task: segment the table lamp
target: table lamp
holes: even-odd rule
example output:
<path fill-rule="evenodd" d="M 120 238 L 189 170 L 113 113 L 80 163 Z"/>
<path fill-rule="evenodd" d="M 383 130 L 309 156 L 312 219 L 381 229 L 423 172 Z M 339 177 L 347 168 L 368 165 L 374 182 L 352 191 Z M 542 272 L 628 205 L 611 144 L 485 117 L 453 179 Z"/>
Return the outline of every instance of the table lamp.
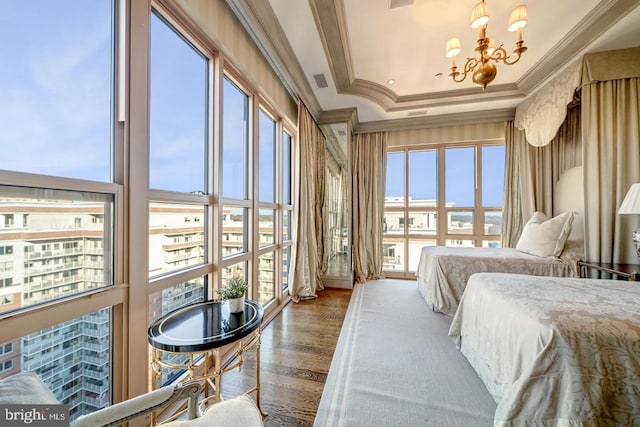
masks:
<path fill-rule="evenodd" d="M 636 183 L 631 186 L 626 195 L 618 211 L 618 214 L 640 214 L 640 183 Z M 640 258 L 640 228 L 633 232 L 633 240 L 639 260 Z"/>

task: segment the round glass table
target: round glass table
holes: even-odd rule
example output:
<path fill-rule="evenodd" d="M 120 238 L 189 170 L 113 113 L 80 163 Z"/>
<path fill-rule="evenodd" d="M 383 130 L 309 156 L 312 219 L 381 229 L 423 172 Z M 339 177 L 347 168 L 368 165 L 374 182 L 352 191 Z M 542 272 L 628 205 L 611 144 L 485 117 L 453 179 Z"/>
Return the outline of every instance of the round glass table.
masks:
<path fill-rule="evenodd" d="M 163 368 L 186 370 L 188 374 L 185 379 L 204 379 L 214 392 L 214 396 L 209 396 L 209 387 L 205 387 L 205 397 L 201 403 L 206 404 L 211 398 L 216 402 L 221 401 L 221 374 L 236 368 L 241 368 L 244 362 L 244 352 L 253 347 L 256 353 L 256 385 L 244 394 L 256 392 L 256 403 L 263 416 L 267 415 L 260 409 L 260 327 L 263 316 L 263 307 L 257 302 L 245 299 L 243 312 L 231 313 L 227 301 L 209 301 L 193 304 L 170 312 L 156 320 L 148 329 L 148 340 L 152 348 L 153 388 L 161 386 L 158 382 L 161 376 Z M 187 356 L 188 361 L 183 364 L 165 360 L 166 356 L 174 354 Z M 222 366 L 222 358 L 229 353 L 221 351 L 228 346 L 233 346 L 227 365 Z"/>

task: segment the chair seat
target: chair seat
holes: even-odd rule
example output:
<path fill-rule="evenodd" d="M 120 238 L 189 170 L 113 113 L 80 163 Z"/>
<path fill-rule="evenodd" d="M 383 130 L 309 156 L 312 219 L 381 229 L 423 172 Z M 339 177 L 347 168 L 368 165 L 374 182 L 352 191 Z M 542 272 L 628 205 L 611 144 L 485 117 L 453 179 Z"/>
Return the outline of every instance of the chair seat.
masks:
<path fill-rule="evenodd" d="M 217 403 L 208 408 L 201 417 L 191 420 L 179 420 L 161 425 L 164 427 L 259 427 L 264 426 L 261 414 L 251 397 L 244 395 Z"/>
<path fill-rule="evenodd" d="M 186 399 L 188 392 L 193 402 L 192 409 L 195 417 L 196 400 L 202 386 L 194 380 L 194 384 L 186 382 L 179 385 L 162 388 L 78 418 L 71 425 L 75 427 L 85 426 L 90 427 L 119 424 L 133 417 L 142 415 L 178 398 Z M 202 416 L 189 420 L 179 420 L 164 424 L 162 426 L 177 427 L 263 427 L 262 417 L 255 403 L 250 396 L 244 395 L 214 404 L 206 410 Z M 32 405 L 37 404 L 55 404 L 59 403 L 54 395 L 43 381 L 34 372 L 22 372 L 0 381 L 0 404 Z"/>

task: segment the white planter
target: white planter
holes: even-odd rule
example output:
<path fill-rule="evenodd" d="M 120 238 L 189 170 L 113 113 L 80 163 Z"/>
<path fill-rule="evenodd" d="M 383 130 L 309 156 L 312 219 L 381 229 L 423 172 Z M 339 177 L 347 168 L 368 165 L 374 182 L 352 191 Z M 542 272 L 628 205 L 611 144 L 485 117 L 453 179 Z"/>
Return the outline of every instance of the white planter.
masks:
<path fill-rule="evenodd" d="M 226 300 L 228 301 L 228 303 L 229 309 L 231 313 L 238 313 L 243 312 L 244 308 L 244 297 L 239 297 L 241 298 L 235 298 Z"/>

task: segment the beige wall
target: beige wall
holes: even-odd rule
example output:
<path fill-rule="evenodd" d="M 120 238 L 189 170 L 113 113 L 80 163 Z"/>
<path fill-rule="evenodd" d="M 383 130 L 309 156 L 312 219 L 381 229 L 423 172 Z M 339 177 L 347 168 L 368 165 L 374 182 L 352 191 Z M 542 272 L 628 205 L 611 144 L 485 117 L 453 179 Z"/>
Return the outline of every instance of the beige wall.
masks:
<path fill-rule="evenodd" d="M 258 89 L 279 113 L 283 115 L 293 124 L 297 123 L 297 102 L 289 94 L 278 77 L 225 1 L 219 0 L 177 0 L 183 9 L 202 29 L 213 41 L 224 57 L 240 70 L 245 78 Z"/>
<path fill-rule="evenodd" d="M 494 123 L 485 123 L 431 128 L 394 131 L 389 131 L 387 145 L 388 147 L 414 145 L 435 144 L 497 139 L 503 139 L 505 134 L 505 123 L 500 122 Z"/>

